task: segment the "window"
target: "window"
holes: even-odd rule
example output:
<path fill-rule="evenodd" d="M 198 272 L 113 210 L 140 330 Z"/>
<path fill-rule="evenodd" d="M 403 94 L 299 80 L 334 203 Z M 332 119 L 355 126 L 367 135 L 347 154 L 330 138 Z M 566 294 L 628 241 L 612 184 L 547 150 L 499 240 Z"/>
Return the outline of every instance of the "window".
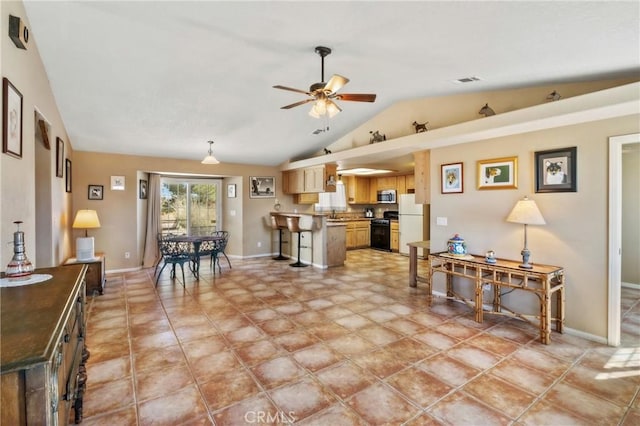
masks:
<path fill-rule="evenodd" d="M 221 216 L 221 200 L 219 196 L 222 184 L 220 179 L 197 179 L 161 178 L 161 225 L 163 234 L 171 233 L 176 234 L 199 235 L 208 235 L 222 229 Z"/>

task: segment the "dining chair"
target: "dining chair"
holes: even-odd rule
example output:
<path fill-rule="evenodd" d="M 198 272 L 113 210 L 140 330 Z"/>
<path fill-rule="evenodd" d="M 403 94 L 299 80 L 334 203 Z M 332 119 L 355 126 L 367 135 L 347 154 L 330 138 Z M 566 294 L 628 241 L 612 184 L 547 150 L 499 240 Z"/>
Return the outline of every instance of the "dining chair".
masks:
<path fill-rule="evenodd" d="M 186 245 L 183 243 L 166 238 L 160 238 L 160 249 L 163 264 L 158 273 L 156 279 L 156 287 L 160 276 L 167 265 L 172 265 L 171 278 L 175 280 L 176 274 L 176 265 L 180 266 L 182 273 L 182 282 L 184 287 L 185 280 L 184 269 L 184 264 L 192 261 L 192 254 L 190 248 L 190 244 Z"/>
<path fill-rule="evenodd" d="M 217 263 L 220 274 L 222 272 L 220 263 L 219 258 L 219 254 L 222 254 L 226 259 L 228 263 L 230 270 L 232 267 L 230 261 L 225 252 L 228 239 L 229 235 L 228 231 L 216 231 L 213 235 L 221 238 L 214 241 L 214 248 L 211 254 L 211 264 L 215 274 L 215 266 Z"/>

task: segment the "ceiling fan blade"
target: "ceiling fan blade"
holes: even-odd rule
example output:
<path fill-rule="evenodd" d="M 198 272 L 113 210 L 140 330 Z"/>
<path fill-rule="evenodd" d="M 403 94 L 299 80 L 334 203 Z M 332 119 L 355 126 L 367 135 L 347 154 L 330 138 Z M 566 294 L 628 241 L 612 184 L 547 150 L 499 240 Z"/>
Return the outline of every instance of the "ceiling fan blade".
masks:
<path fill-rule="evenodd" d="M 291 104 L 281 107 L 281 109 L 290 109 L 294 107 L 299 106 L 313 101 L 316 99 L 308 99 L 301 101 Z"/>
<path fill-rule="evenodd" d="M 313 95 L 309 92 L 304 90 L 292 88 L 284 86 L 278 85 L 274 85 L 273 88 L 285 90 L 294 92 L 301 93 L 311 96 Z"/>
<path fill-rule="evenodd" d="M 335 73 L 327 83 L 324 88 L 325 91 L 329 91 L 330 93 L 334 93 L 336 92 L 346 84 L 349 82 L 349 79 L 345 77 L 336 74 Z"/>
<path fill-rule="evenodd" d="M 336 99 L 345 101 L 368 102 L 374 102 L 376 98 L 376 94 L 337 94 L 335 97 Z"/>

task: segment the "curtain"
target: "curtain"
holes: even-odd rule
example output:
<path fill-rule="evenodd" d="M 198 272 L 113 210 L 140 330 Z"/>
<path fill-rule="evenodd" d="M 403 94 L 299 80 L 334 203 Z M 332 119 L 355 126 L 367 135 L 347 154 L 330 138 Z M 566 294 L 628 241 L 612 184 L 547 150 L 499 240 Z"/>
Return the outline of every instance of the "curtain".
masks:
<path fill-rule="evenodd" d="M 157 235 L 161 232 L 160 227 L 161 203 L 160 187 L 161 183 L 160 175 L 151 173 L 149 176 L 149 186 L 147 212 L 147 223 L 142 267 L 146 268 L 154 266 L 159 256 L 157 240 Z"/>

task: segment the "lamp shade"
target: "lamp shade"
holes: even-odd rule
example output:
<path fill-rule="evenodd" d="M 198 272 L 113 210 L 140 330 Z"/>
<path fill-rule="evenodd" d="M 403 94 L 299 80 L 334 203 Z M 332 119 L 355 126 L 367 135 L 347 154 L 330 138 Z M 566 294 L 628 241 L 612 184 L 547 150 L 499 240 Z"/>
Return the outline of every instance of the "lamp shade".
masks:
<path fill-rule="evenodd" d="M 508 216 L 506 221 L 509 222 L 531 225 L 542 225 L 546 224 L 544 219 L 534 200 L 530 200 L 526 195 L 524 198 L 518 201 Z"/>
<path fill-rule="evenodd" d="M 200 162 L 203 164 L 219 164 L 219 160 L 216 159 L 213 155 L 212 151 L 212 147 L 213 141 L 208 141 L 209 145 L 208 155 Z"/>
<path fill-rule="evenodd" d="M 98 228 L 101 226 L 96 211 L 92 210 L 85 209 L 83 210 L 79 210 L 76 214 L 75 219 L 72 226 L 74 228 L 81 228 L 85 229 L 92 228 Z"/>

